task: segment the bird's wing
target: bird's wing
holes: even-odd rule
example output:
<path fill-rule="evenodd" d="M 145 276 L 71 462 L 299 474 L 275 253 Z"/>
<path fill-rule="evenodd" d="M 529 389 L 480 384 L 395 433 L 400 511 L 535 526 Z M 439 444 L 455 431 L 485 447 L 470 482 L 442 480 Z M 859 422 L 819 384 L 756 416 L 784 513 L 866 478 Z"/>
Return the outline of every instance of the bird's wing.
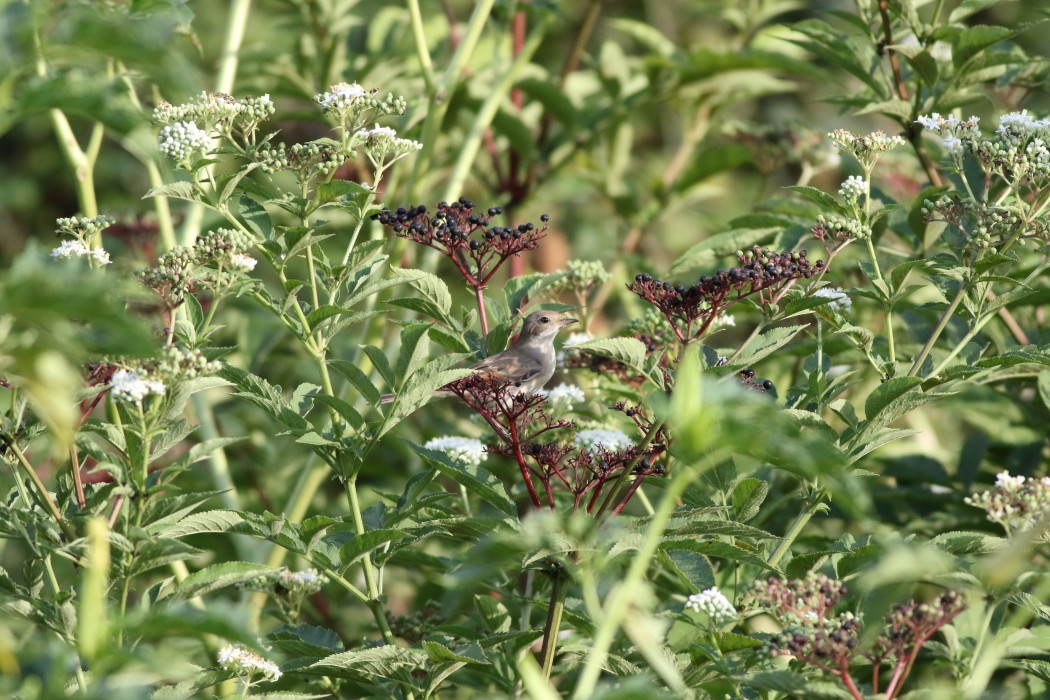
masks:
<path fill-rule="evenodd" d="M 542 371 L 542 365 L 538 360 L 522 354 L 502 352 L 487 358 L 472 366 L 474 370 L 490 375 L 499 379 L 519 383 L 534 377 Z"/>

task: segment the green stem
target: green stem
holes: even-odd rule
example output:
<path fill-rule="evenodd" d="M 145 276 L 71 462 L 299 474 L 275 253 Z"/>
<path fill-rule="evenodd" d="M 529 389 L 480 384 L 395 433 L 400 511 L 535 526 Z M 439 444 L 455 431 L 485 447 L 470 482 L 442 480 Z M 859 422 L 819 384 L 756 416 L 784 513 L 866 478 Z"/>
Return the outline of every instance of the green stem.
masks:
<path fill-rule="evenodd" d="M 51 555 L 46 555 L 43 560 L 45 569 L 48 575 L 48 580 L 56 599 L 62 592 L 60 587 L 51 562 Z M 78 656 L 75 674 L 79 688 L 82 694 L 87 694 L 87 682 L 80 659 Z M 72 646 L 76 648 L 75 642 Z"/>
<path fill-rule="evenodd" d="M 886 315 L 886 320 L 887 340 L 889 352 L 889 360 L 892 364 L 896 362 L 896 357 L 893 324 L 892 306 L 888 299 L 885 303 Z M 886 286 L 876 254 L 872 239 L 869 237 L 865 241 L 867 246 L 868 252 L 875 272 L 876 278 L 884 287 Z"/>
<path fill-rule="evenodd" d="M 382 635 L 387 644 L 394 644 L 394 639 L 388 624 L 380 597 L 380 592 L 370 554 L 366 554 L 361 560 L 362 570 L 365 578 L 367 594 L 369 599 L 367 603 L 374 617 Z M 347 479 L 346 488 L 348 500 L 356 531 L 359 537 L 366 533 L 356 485 L 356 475 Z"/>
<path fill-rule="evenodd" d="M 930 353 L 934 345 L 950 321 L 956 310 L 969 290 L 969 284 L 965 281 L 960 287 L 957 293 L 943 313 L 932 333 L 916 358 L 907 376 L 918 376 L 919 371 L 923 363 Z"/>
<path fill-rule="evenodd" d="M 598 609 L 592 610 L 592 619 L 600 621 L 593 638 L 591 648 L 578 680 L 573 698 L 578 699 L 590 698 L 594 696 L 597 683 L 616 635 L 639 593 L 642 582 L 655 554 L 679 496 L 692 481 L 709 467 L 725 458 L 725 450 L 717 449 L 704 457 L 695 469 L 680 469 L 675 472 L 655 514 L 650 520 L 644 540 L 624 577 L 612 591 L 604 610 Z"/>
<path fill-rule="evenodd" d="M 418 0 L 407 0 L 407 4 L 417 56 L 418 56 L 426 88 L 428 94 L 432 94 L 435 90 L 435 78 L 433 66 L 424 31 L 422 16 Z"/>
<path fill-rule="evenodd" d="M 46 487 L 17 444 L 13 440 L 8 443 L 8 448 L 14 453 L 17 462 L 32 482 L 39 503 L 51 514 L 66 536 L 68 541 L 71 542 L 76 539 L 76 534 L 72 527 L 65 519 L 52 499 Z"/>
<path fill-rule="evenodd" d="M 459 147 L 459 154 L 445 190 L 444 200 L 452 201 L 462 190 L 467 177 L 474 165 L 475 158 L 481 146 L 485 131 L 490 125 L 521 72 L 528 64 L 543 40 L 549 21 L 546 14 L 531 33 L 525 45 L 515 59 L 497 86 L 489 90 L 487 98 L 478 112 L 464 141 Z"/>
<path fill-rule="evenodd" d="M 226 24 L 226 32 L 220 57 L 216 80 L 216 92 L 232 93 L 238 67 L 240 47 L 244 37 L 252 4 L 251 0 L 233 0 L 230 6 L 230 10 Z"/>
<path fill-rule="evenodd" d="M 557 639 L 559 632 L 567 589 L 566 572 L 559 567 L 551 576 L 551 590 L 549 608 L 543 638 L 543 643 L 541 651 L 543 676 L 545 680 L 550 680 L 557 644 Z"/>
<path fill-rule="evenodd" d="M 415 191 L 432 166 L 431 161 L 449 105 L 451 96 L 454 92 L 470 57 L 476 48 L 482 30 L 495 4 L 495 0 L 479 0 L 475 5 L 467 27 L 452 59 L 440 79 L 436 81 L 429 95 L 427 113 L 422 127 L 420 140 L 423 145 L 414 162 L 412 177 L 407 199 L 412 202 L 415 198 Z"/>
<path fill-rule="evenodd" d="M 816 488 L 811 488 L 806 507 L 798 514 L 785 533 L 779 544 L 766 562 L 772 567 L 776 568 L 809 521 L 823 505 L 824 490 Z"/>

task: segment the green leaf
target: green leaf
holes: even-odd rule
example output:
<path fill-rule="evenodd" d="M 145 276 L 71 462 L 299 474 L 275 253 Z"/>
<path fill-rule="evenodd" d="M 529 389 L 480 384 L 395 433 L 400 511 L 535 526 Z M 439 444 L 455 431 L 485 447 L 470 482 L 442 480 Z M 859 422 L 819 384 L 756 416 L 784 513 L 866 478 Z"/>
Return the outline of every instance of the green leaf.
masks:
<path fill-rule="evenodd" d="M 246 225 L 254 232 L 265 240 L 272 239 L 274 231 L 272 220 L 262 205 L 248 197 L 242 196 L 239 201 L 240 214 Z"/>
<path fill-rule="evenodd" d="M 731 543 L 717 540 L 685 538 L 665 538 L 660 543 L 661 550 L 669 552 L 683 550 L 706 556 L 720 558 L 753 565 L 765 570 L 777 571 L 768 564 L 761 558 L 752 552 Z"/>
<path fill-rule="evenodd" d="M 733 254 L 738 250 L 743 250 L 763 241 L 767 241 L 782 230 L 782 226 L 761 226 L 736 228 L 707 237 L 687 250 L 671 265 L 670 274 L 674 276 L 685 275 L 710 266 L 720 259 Z"/>
<path fill-rule="evenodd" d="M 340 560 L 344 566 L 349 566 L 365 555 L 383 544 L 394 542 L 409 537 L 409 534 L 401 530 L 393 529 L 374 529 L 355 536 L 339 548 Z"/>
<path fill-rule="evenodd" d="M 770 355 L 788 343 L 800 332 L 805 329 L 807 325 L 793 325 L 773 328 L 752 339 L 742 347 L 737 359 L 731 366 L 735 367 L 754 365 L 760 360 Z"/>
<path fill-rule="evenodd" d="M 430 323 L 411 323 L 403 328 L 400 334 L 400 349 L 394 368 L 395 376 L 402 381 L 413 373 L 426 359 L 429 353 L 429 339 L 427 332 L 430 327 Z"/>
<path fill-rule="evenodd" d="M 917 391 L 917 387 L 922 384 L 923 379 L 916 377 L 896 377 L 888 380 L 875 389 L 868 397 L 865 402 L 865 417 L 869 422 L 874 420 L 881 412 L 903 396 L 910 392 Z"/>
<path fill-rule="evenodd" d="M 367 376 L 356 364 L 343 360 L 334 359 L 328 361 L 328 365 L 345 377 L 356 390 L 372 405 L 378 405 L 381 397 L 381 393 L 370 380 Z"/>
<path fill-rule="evenodd" d="M 278 571 L 274 567 L 266 565 L 247 562 L 232 561 L 212 565 L 191 574 L 177 584 L 171 596 L 172 600 L 185 600 L 210 593 L 217 590 L 253 580 L 258 577 Z"/>
<path fill-rule="evenodd" d="M 746 478 L 736 485 L 732 493 L 731 500 L 737 519 L 741 521 L 748 521 L 756 516 L 769 491 L 769 484 L 761 479 L 753 478 Z"/>
<path fill-rule="evenodd" d="M 399 682 L 410 683 L 412 674 L 418 669 L 425 667 L 428 660 L 427 652 L 417 649 L 411 649 L 393 645 L 354 650 L 331 655 L 306 667 L 301 672 L 346 679 L 372 684 L 376 683 L 376 678 L 384 678 Z"/>
<path fill-rule="evenodd" d="M 594 340 L 574 345 L 573 349 L 609 358 L 622 363 L 648 377 L 645 367 L 646 349 L 645 344 L 634 338 L 611 338 Z"/>
<path fill-rule="evenodd" d="M 202 533 L 216 533 L 227 532 L 245 522 L 243 515 L 237 511 L 229 510 L 212 510 L 192 514 L 183 519 L 175 525 L 167 528 L 163 531 L 165 536 L 171 538 L 179 538 Z"/>
<path fill-rule="evenodd" d="M 265 640 L 271 645 L 281 652 L 292 656 L 318 658 L 327 656 L 334 652 L 340 652 L 345 649 L 339 636 L 329 629 L 303 624 L 298 625 L 282 625 L 268 634 Z"/>
<path fill-rule="evenodd" d="M 512 518 L 517 518 L 517 511 L 502 482 L 481 466 L 468 465 L 452 459 L 444 453 L 429 449 L 409 442 L 408 444 L 431 466 L 463 486 L 470 492 L 479 496 Z"/>
<path fill-rule="evenodd" d="M 425 304 L 432 311 L 424 312 L 446 325 L 451 325 L 452 321 L 449 317 L 452 300 L 446 283 L 433 274 L 417 270 L 406 270 L 392 267 L 391 271 L 395 277 L 407 281 L 418 293 L 417 300 Z"/>
<path fill-rule="evenodd" d="M 484 657 L 480 648 L 475 643 L 465 650 L 470 656 L 454 652 L 447 647 L 437 642 L 426 640 L 422 642 L 422 647 L 426 652 L 430 661 L 434 663 L 451 663 L 488 664 L 488 661 Z"/>
<path fill-rule="evenodd" d="M 1002 26 L 978 25 L 970 27 L 963 28 L 949 41 L 952 45 L 952 63 L 958 69 L 965 65 L 969 60 L 988 47 L 1005 40 L 1017 34 L 1020 29 L 1010 28 Z"/>
<path fill-rule="evenodd" d="M 572 102 L 555 82 L 549 79 L 531 78 L 524 78 L 516 83 L 516 87 L 520 89 L 530 98 L 530 102 L 540 103 L 548 113 L 570 130 L 574 128 L 578 120 L 578 113 Z"/>
<path fill-rule="evenodd" d="M 850 212 L 831 195 L 820 189 L 809 186 L 791 186 L 786 188 L 797 193 L 804 198 L 817 204 L 826 212 L 833 212 L 844 217 L 850 217 Z"/>

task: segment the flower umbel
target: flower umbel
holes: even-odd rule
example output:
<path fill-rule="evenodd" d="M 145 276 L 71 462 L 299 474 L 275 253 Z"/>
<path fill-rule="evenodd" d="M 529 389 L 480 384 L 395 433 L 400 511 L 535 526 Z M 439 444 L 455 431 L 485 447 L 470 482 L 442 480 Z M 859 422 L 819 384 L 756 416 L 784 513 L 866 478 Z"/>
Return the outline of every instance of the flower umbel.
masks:
<path fill-rule="evenodd" d="M 1039 535 L 1045 541 L 1050 541 L 1050 530 L 1047 526 L 1050 521 L 1050 477 L 1030 478 L 1021 475 L 1013 476 L 1004 470 L 997 475 L 995 487 L 964 499 L 967 504 L 984 510 L 989 521 L 997 523 L 1009 533 L 1042 527 L 1043 531 Z"/>
<path fill-rule="evenodd" d="M 139 403 L 150 395 L 163 396 L 167 390 L 162 382 L 144 375 L 134 370 L 122 369 L 116 371 L 111 378 L 110 389 L 113 397 L 126 402 Z"/>
<path fill-rule="evenodd" d="M 423 446 L 427 449 L 443 452 L 453 460 L 476 467 L 487 458 L 485 446 L 479 439 L 456 436 L 444 436 L 429 440 Z"/>
<path fill-rule="evenodd" d="M 738 613 L 736 609 L 728 599 L 715 586 L 699 593 L 690 595 L 683 607 L 694 611 L 706 613 L 715 627 L 722 627 L 736 620 Z"/>
<path fill-rule="evenodd" d="M 229 645 L 219 650 L 217 657 L 218 664 L 224 669 L 232 672 L 238 676 L 248 679 L 257 674 L 261 674 L 264 681 L 277 681 L 282 675 L 280 668 L 274 663 L 240 645 Z"/>

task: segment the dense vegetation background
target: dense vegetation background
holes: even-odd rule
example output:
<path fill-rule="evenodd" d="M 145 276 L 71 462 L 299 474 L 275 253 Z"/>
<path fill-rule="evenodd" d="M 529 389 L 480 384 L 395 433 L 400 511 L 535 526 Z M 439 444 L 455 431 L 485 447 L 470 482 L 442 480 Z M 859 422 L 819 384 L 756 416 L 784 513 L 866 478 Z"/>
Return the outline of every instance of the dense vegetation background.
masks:
<path fill-rule="evenodd" d="M 20 697 L 505 697 L 869 697 L 1041 697 L 1050 681 L 1046 531 L 1050 521 L 1050 350 L 1045 308 L 1050 247 L 1050 134 L 1045 10 L 1033 3 L 961 2 L 352 2 L 31 2 L 0 4 L 0 398 L 4 471 L 0 476 L 0 691 Z M 565 311 L 581 321 L 546 396 L 519 400 L 460 369 L 507 346 L 525 312 Z M 430 399 L 447 384 L 459 398 Z"/>

